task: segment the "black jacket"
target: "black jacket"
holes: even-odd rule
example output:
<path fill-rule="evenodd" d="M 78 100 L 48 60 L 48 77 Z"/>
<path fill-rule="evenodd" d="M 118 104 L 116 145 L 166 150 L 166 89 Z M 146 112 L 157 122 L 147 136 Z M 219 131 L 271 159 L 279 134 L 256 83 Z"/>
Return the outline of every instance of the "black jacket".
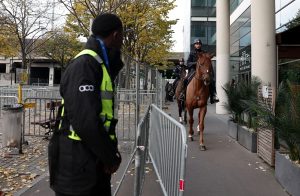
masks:
<path fill-rule="evenodd" d="M 176 78 L 180 78 L 180 76 L 182 69 L 186 69 L 186 67 L 187 66 L 183 65 L 178 64 L 178 66 L 177 64 L 174 70 L 173 69 L 173 74 Z"/>
<path fill-rule="evenodd" d="M 197 58 L 197 54 L 201 52 L 207 52 L 203 50 L 198 51 L 194 50 L 195 51 L 191 52 L 189 56 L 187 62 L 187 66 L 190 74 L 191 70 L 192 71 L 196 70 Z"/>
<path fill-rule="evenodd" d="M 65 114 L 60 132 L 65 134 L 60 134 L 57 167 L 55 171 L 50 172 L 51 186 L 55 191 L 66 194 L 89 194 L 91 189 L 103 178 L 103 170 L 104 166 L 118 165 L 121 160 L 117 155 L 118 151 L 117 147 L 117 143 L 113 143 L 104 129 L 103 124 L 99 117 L 102 108 L 100 94 L 100 87 L 103 75 L 101 66 L 91 55 L 82 55 L 72 61 L 65 71 L 62 78 L 60 88 L 60 92 L 65 102 L 64 106 Z M 111 65 L 123 65 L 120 59 L 114 60 L 111 58 L 117 54 L 109 51 L 111 71 L 109 70 L 111 78 L 115 78 L 119 70 L 116 66 Z M 94 37 L 90 37 L 85 47 L 97 52 L 103 60 L 102 53 L 98 42 Z M 82 140 L 80 141 L 72 140 L 67 137 L 70 123 L 76 133 Z M 95 89 L 92 91 L 79 92 L 79 87 L 83 85 L 92 85 Z"/>

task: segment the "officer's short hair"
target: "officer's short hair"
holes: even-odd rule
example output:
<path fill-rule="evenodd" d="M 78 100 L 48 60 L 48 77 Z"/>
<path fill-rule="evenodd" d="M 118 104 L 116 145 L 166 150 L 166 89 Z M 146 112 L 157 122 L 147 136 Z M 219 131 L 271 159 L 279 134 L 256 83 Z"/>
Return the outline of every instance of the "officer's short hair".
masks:
<path fill-rule="evenodd" d="M 94 20 L 92 24 L 92 33 L 97 36 L 106 37 L 112 32 L 114 31 L 121 30 L 123 26 L 121 21 L 119 17 L 113 14 L 109 13 L 103 13 L 105 14 L 98 15 Z"/>

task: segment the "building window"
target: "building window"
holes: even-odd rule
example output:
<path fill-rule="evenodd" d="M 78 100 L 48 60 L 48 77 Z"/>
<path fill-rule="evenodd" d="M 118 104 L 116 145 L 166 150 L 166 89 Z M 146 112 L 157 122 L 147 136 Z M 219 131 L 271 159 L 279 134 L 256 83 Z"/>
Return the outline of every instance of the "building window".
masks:
<path fill-rule="evenodd" d="M 230 52 L 231 74 L 233 78 L 247 82 L 251 81 L 250 80 L 251 74 L 251 17 L 250 19 L 251 8 L 248 8 L 230 27 Z M 235 1 L 236 3 L 240 3 L 242 1 Z"/>
<path fill-rule="evenodd" d="M 216 17 L 216 0 L 192 0 L 191 12 L 191 16 L 194 17 Z"/>
<path fill-rule="evenodd" d="M 191 24 L 191 42 L 192 44 L 194 40 L 200 38 L 203 44 L 203 49 L 208 51 L 211 52 L 215 52 L 216 40 L 216 24 L 215 22 L 207 21 L 192 21 Z"/>
<path fill-rule="evenodd" d="M 216 7 L 216 0 L 192 0 L 191 3 L 192 7 L 196 6 L 203 7 Z"/>
<path fill-rule="evenodd" d="M 231 13 L 240 5 L 243 0 L 230 0 L 230 13 Z"/>

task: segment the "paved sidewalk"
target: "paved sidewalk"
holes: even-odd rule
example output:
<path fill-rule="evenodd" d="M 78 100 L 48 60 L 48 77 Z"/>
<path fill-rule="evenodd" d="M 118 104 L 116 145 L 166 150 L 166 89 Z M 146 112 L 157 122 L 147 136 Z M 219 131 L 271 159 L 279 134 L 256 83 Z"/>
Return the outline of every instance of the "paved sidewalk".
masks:
<path fill-rule="evenodd" d="M 227 136 L 227 115 L 219 115 L 215 114 L 215 105 L 209 105 L 205 121 L 205 132 L 204 137 L 207 151 L 200 151 L 198 147 L 199 136 L 194 137 L 194 142 L 188 141 L 188 155 L 186 169 L 185 191 L 184 196 L 196 196 L 200 195 L 211 196 L 217 196 L 221 195 L 230 196 L 287 196 L 287 194 L 276 180 L 274 174 L 274 169 L 263 162 L 255 153 L 251 153 L 241 146 L 234 140 Z M 37 177 L 34 182 L 31 188 L 26 188 L 16 194 L 24 196 L 30 195 L 55 196 L 49 187 L 47 171 Z M 143 196 L 162 195 L 155 173 L 151 165 L 148 164 Z M 131 164 L 118 194 L 118 196 L 133 195 L 133 186 L 134 178 L 133 171 L 134 164 Z M 122 165 L 118 173 L 112 178 L 113 190 L 117 186 L 121 175 L 129 159 L 129 154 L 123 156 L 123 160 Z M 177 105 L 173 102 L 166 105 L 168 107 L 165 111 L 177 120 Z M 196 117 L 197 116 L 197 112 L 194 112 Z M 195 122 L 194 127 L 197 127 Z"/>
<path fill-rule="evenodd" d="M 208 104 L 208 111 L 205 120 L 204 140 L 207 150 L 203 151 L 199 151 L 199 136 L 194 137 L 194 142 L 188 141 L 188 155 L 186 167 L 185 186 L 185 196 L 196 196 L 200 195 L 211 196 L 219 196 L 221 195 L 228 196 L 284 196 L 288 195 L 276 180 L 274 174 L 274 169 L 263 162 L 263 160 L 258 157 L 256 153 L 251 153 L 228 136 L 227 135 L 227 123 L 228 115 L 219 115 L 215 114 L 215 105 Z M 177 108 L 173 102 L 166 111 L 172 115 L 176 119 L 178 119 Z M 194 111 L 194 120 L 195 120 L 199 110 Z M 196 122 L 194 122 L 194 128 L 196 128 Z"/>

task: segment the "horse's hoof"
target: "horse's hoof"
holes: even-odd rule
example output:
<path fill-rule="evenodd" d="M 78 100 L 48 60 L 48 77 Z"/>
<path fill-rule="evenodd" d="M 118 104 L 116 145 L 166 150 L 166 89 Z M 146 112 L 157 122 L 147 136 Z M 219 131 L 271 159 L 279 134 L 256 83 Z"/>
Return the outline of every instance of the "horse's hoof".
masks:
<path fill-rule="evenodd" d="M 187 136 L 189 137 L 192 142 L 193 140 L 193 136 L 191 135 Z"/>
<path fill-rule="evenodd" d="M 200 143 L 199 147 L 200 151 L 206 151 L 206 149 L 205 145 L 201 145 Z"/>

